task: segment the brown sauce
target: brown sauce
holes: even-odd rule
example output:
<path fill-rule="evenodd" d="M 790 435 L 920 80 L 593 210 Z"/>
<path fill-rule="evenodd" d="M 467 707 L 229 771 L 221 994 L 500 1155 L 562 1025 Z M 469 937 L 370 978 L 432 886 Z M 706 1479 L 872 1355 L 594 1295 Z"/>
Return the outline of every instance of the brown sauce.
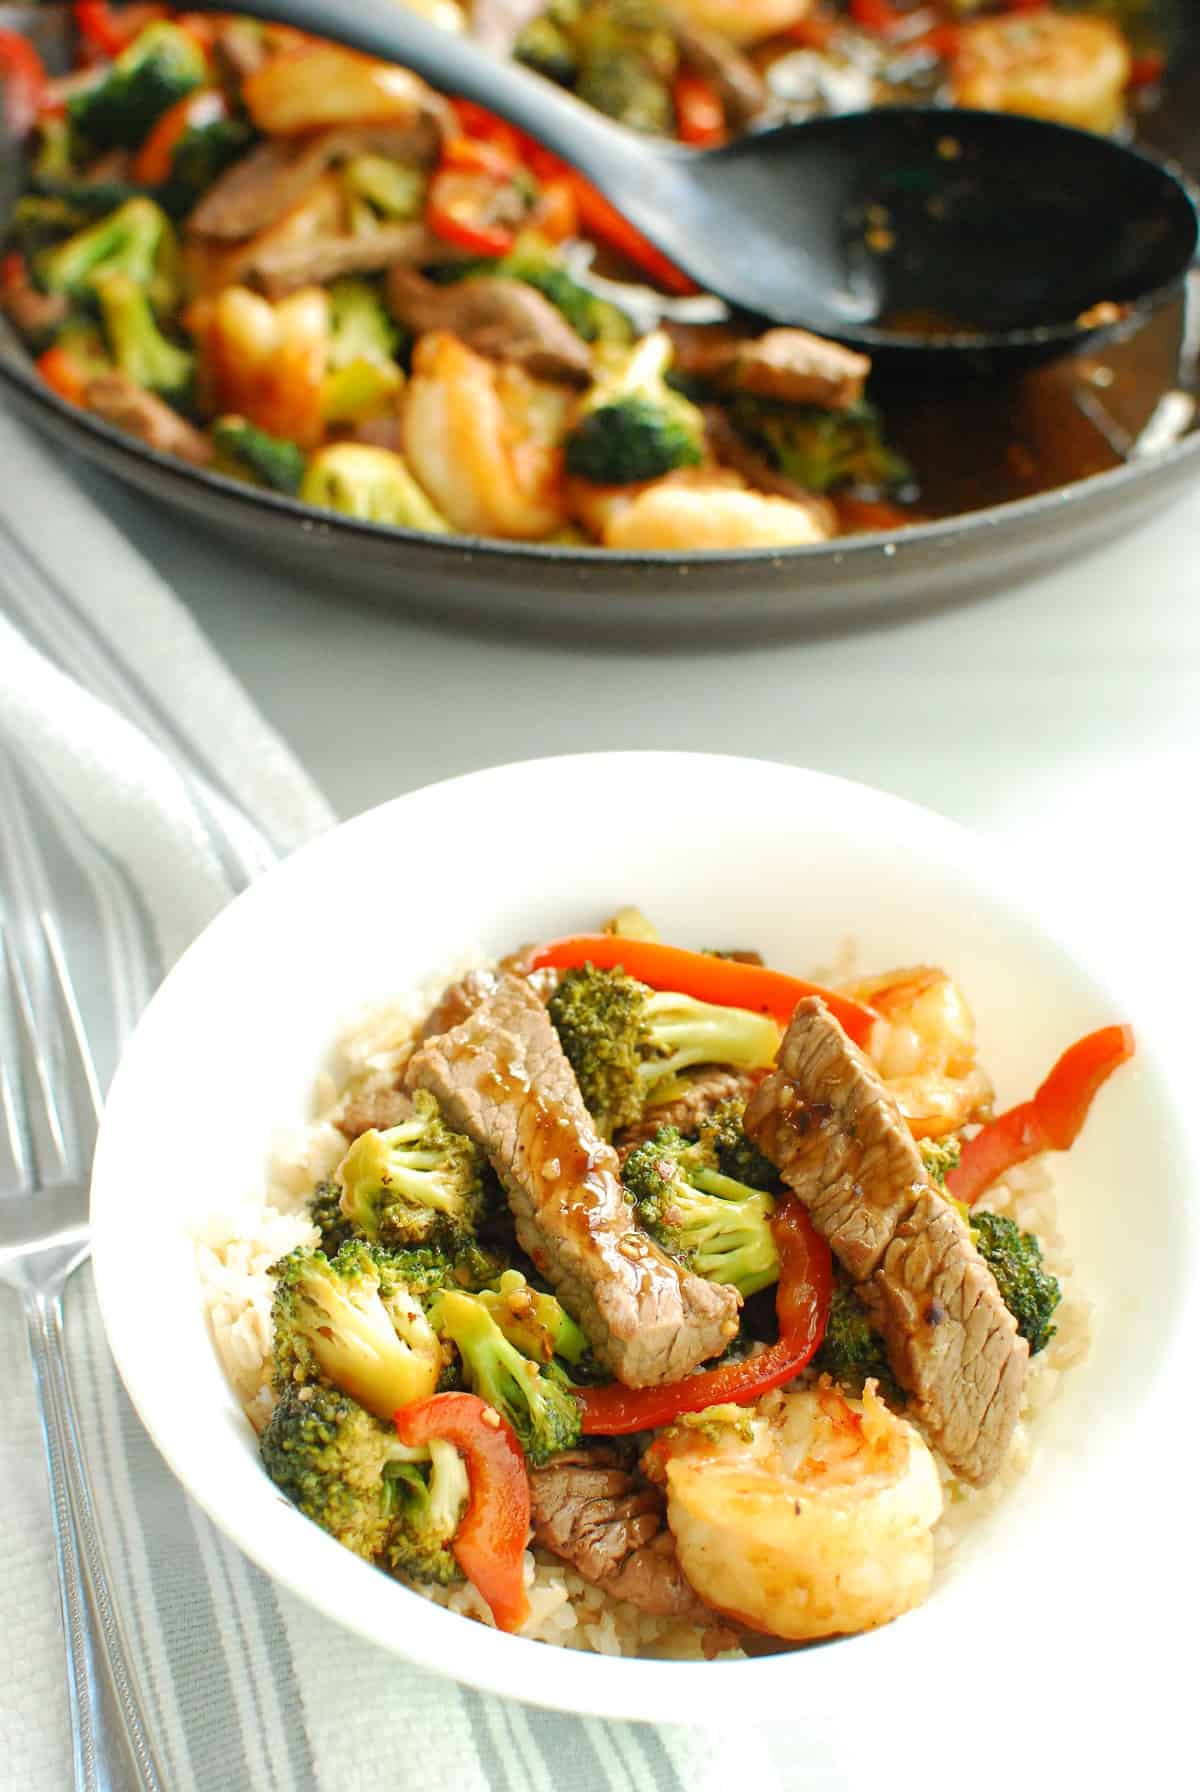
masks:
<path fill-rule="evenodd" d="M 1011 381 L 981 379 L 964 370 L 955 380 L 903 382 L 880 374 L 872 383 L 872 396 L 883 411 L 889 439 L 914 467 L 918 488 L 914 509 L 923 517 L 948 517 L 1051 490 L 1123 465 L 1165 395 L 1178 388 L 1184 317 L 1181 300 L 1160 309 L 1129 337 L 1029 371 Z"/>

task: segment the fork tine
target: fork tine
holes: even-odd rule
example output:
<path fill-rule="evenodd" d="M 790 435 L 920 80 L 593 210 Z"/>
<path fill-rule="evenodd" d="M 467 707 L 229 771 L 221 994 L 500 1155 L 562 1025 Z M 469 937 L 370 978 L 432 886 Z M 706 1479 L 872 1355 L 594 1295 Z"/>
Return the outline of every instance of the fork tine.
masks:
<path fill-rule="evenodd" d="M 28 986 L 6 932 L 0 926 L 0 954 L 5 960 L 15 1016 L 25 1101 L 25 1114 L 33 1155 L 34 1169 L 42 1184 L 49 1186 L 66 1181 L 69 1171 L 68 1150 L 58 1110 L 52 1093 L 49 1067 L 40 1046 Z"/>
<path fill-rule="evenodd" d="M 0 1061 L 0 1197 L 24 1191 L 29 1183 L 26 1149 L 15 1093 L 6 1066 Z"/>
<path fill-rule="evenodd" d="M 64 1049 L 64 1070 L 77 1129 L 78 1142 L 85 1161 L 90 1162 L 103 1102 L 99 1081 L 67 963 L 60 932 L 52 916 L 42 909 L 39 919 L 52 973 L 52 983 L 58 1006 Z"/>

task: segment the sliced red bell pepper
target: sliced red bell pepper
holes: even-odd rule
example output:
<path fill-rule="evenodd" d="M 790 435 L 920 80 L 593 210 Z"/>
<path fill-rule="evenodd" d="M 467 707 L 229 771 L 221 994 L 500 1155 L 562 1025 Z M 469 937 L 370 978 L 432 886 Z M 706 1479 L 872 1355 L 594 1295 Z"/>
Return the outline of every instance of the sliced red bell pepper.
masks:
<path fill-rule="evenodd" d="M 828 1243 L 817 1233 L 805 1207 L 794 1197 L 785 1198 L 771 1221 L 781 1268 L 775 1301 L 781 1337 L 756 1357 L 694 1374 L 672 1385 L 632 1390 L 617 1382 L 580 1390 L 577 1395 L 583 1410 L 583 1433 L 590 1435 L 617 1435 L 658 1428 L 685 1414 L 722 1404 L 752 1402 L 762 1394 L 793 1379 L 806 1366 L 820 1346 L 828 1319 L 832 1288 L 832 1259 Z"/>
<path fill-rule="evenodd" d="M 819 995 L 853 1041 L 864 1045 L 879 1017 L 868 1005 L 820 986 L 764 967 L 654 942 L 604 934 L 585 934 L 558 939 L 538 946 L 531 957 L 531 968 L 571 969 L 590 963 L 599 968 L 623 968 L 628 974 L 652 988 L 686 994 L 698 1000 L 769 1014 L 785 1027 L 802 997 Z"/>
<path fill-rule="evenodd" d="M 441 167 L 486 174 L 499 181 L 509 182 L 520 167 L 519 159 L 512 149 L 499 143 L 465 135 L 448 139 L 442 148 Z"/>
<path fill-rule="evenodd" d="M 946 1178 L 947 1189 L 955 1199 L 970 1205 L 994 1182 L 1014 1166 L 1047 1150 L 1067 1150 L 1081 1131 L 1097 1091 L 1119 1066 L 1133 1057 L 1136 1047 L 1131 1027 L 1115 1024 L 1081 1038 L 1060 1057 L 1031 1100 L 1021 1103 L 994 1119 L 964 1145 L 958 1166 Z"/>
<path fill-rule="evenodd" d="M 454 98 L 449 102 L 461 132 L 465 137 L 491 144 L 505 152 L 513 164 L 522 161 L 521 136 L 515 127 L 480 105 L 464 99 Z"/>
<path fill-rule="evenodd" d="M 473 255 L 495 257 L 507 255 L 515 240 L 514 232 L 506 225 L 491 221 L 489 213 L 496 194 L 497 183 L 493 175 L 445 166 L 433 177 L 426 205 L 426 223 L 431 231 L 449 245 Z"/>
<path fill-rule="evenodd" d="M 419 1446 L 437 1438 L 453 1443 L 465 1460 L 470 1491 L 468 1503 L 452 1545 L 456 1560 L 489 1606 L 499 1629 L 516 1632 L 530 1614 L 523 1576 L 524 1555 L 530 1527 L 530 1490 L 524 1456 L 512 1428 L 496 1409 L 472 1394 L 450 1391 L 400 1409 L 393 1415 L 398 1437 L 408 1445 Z"/>
<path fill-rule="evenodd" d="M 224 94 L 216 88 L 199 88 L 180 99 L 158 118 L 134 159 L 131 171 L 135 182 L 156 187 L 169 179 L 177 145 L 189 130 L 206 127 L 229 115 L 229 104 Z"/>
<path fill-rule="evenodd" d="M 1150 50 L 1135 56 L 1132 61 L 1129 84 L 1132 88 L 1137 89 L 1154 85 L 1161 80 L 1167 65 L 1167 57 L 1163 50 Z"/>
<path fill-rule="evenodd" d="M 47 90 L 47 74 L 37 51 L 27 37 L 17 31 L 0 28 L 0 92 L 3 102 L 3 117 L 9 134 L 18 139 L 23 138 L 32 128 L 40 112 Z"/>
<path fill-rule="evenodd" d="M 581 223 L 585 231 L 626 258 L 668 293 L 683 296 L 694 294 L 698 289 L 688 276 L 675 266 L 631 224 L 622 215 L 591 182 L 577 172 L 571 171 Z"/>
<path fill-rule="evenodd" d="M 133 4 L 115 12 L 107 0 L 75 0 L 72 9 L 78 34 L 84 47 L 94 59 L 115 59 L 147 25 L 167 17 L 170 11 L 165 5 L 149 4 Z"/>
<path fill-rule="evenodd" d="M 711 80 L 691 70 L 684 69 L 676 76 L 673 88 L 673 101 L 677 136 L 686 144 L 699 148 L 714 147 L 726 141 L 727 133 L 725 114 L 719 91 Z"/>
<path fill-rule="evenodd" d="M 84 405 L 88 379 L 87 369 L 63 347 L 53 346 L 41 354 L 35 362 L 36 369 L 44 381 L 59 397 L 68 402 L 80 406 Z"/>
<path fill-rule="evenodd" d="M 578 205 L 574 189 L 570 181 L 562 176 L 555 176 L 543 182 L 529 221 L 530 228 L 551 243 L 562 242 L 577 235 L 579 227 Z"/>

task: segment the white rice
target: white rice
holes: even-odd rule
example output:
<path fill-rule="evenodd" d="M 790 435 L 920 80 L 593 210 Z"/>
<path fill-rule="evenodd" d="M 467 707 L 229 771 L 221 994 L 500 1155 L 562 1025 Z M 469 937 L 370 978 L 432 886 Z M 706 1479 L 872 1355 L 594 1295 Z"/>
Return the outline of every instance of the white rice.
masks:
<path fill-rule="evenodd" d="M 270 1383 L 272 1264 L 292 1249 L 317 1243 L 318 1234 L 306 1216 L 306 1203 L 314 1185 L 334 1170 L 346 1146 L 333 1120 L 345 1098 L 394 1084 L 412 1047 L 415 1015 L 426 1013 L 449 979 L 444 977 L 409 998 L 373 1008 L 348 1027 L 337 1047 L 333 1068 L 318 1079 L 311 1123 L 277 1139 L 264 1192 L 209 1216 L 194 1234 L 201 1291 L 220 1360 L 256 1431 L 264 1427 L 273 1405 Z M 1001 1470 L 985 1488 L 973 1488 L 956 1477 L 935 1450 L 946 1504 L 934 1536 L 939 1575 L 964 1534 L 1011 1491 L 1033 1462 L 1040 1416 L 1057 1396 L 1063 1374 L 1086 1356 L 1090 1342 L 1090 1306 L 1073 1283 L 1073 1264 L 1059 1228 L 1052 1178 L 1044 1158 L 1019 1167 L 990 1190 L 984 1205 L 1039 1236 L 1048 1268 L 1063 1286 L 1054 1338 L 1030 1364 L 1019 1421 Z M 531 1549 L 524 1560 L 531 1614 L 522 1634 L 547 1642 L 604 1654 L 698 1659 L 703 1655 L 701 1628 L 675 1619 L 655 1618 L 587 1583 L 560 1559 Z M 491 1625 L 491 1611 L 469 1582 L 447 1588 L 420 1586 L 415 1590 L 466 1617 Z M 482 961 L 476 953 L 449 974 L 454 977 Z"/>

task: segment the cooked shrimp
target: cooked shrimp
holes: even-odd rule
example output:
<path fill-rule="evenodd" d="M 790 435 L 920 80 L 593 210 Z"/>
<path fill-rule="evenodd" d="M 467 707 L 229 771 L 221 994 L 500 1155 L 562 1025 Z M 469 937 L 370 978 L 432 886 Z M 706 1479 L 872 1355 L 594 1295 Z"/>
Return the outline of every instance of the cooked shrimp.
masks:
<path fill-rule="evenodd" d="M 869 1048 L 871 1058 L 899 1104 L 916 1138 L 942 1136 L 981 1116 L 992 1096 L 991 1082 L 975 1061 L 975 1022 L 960 987 L 938 967 L 917 966 L 862 979 L 847 986 L 847 992 L 877 1009 L 884 1021 L 874 1029 Z"/>
<path fill-rule="evenodd" d="M 951 74 L 954 101 L 961 106 L 1026 114 L 1104 133 L 1113 131 L 1123 119 L 1125 90 L 1132 70 L 1129 49 L 1119 29 L 1109 21 L 1095 17 L 1069 15 L 1047 11 L 970 22 L 961 28 Z"/>
<path fill-rule="evenodd" d="M 750 44 L 786 31 L 812 11 L 812 0 L 673 0 L 675 9 L 691 24 L 717 33 L 735 44 Z"/>
<path fill-rule="evenodd" d="M 677 1453 L 671 1453 L 672 1434 L 655 1442 L 646 1465 L 649 1473 L 666 1476 L 669 1522 L 685 1577 L 706 1602 L 752 1628 L 795 1641 L 859 1632 L 888 1622 L 919 1604 L 929 1591 L 933 1567 L 932 1531 L 943 1509 L 940 1481 L 931 1452 L 910 1424 L 890 1413 L 868 1381 L 862 1401 L 850 1400 L 825 1379 L 819 1386 L 766 1403 L 772 1416 L 754 1420 L 751 1442 L 741 1441 L 732 1427 L 716 1445 L 693 1432 L 680 1431 Z"/>
<path fill-rule="evenodd" d="M 690 551 L 808 545 L 827 539 L 830 531 L 820 501 L 807 504 L 746 489 L 739 477 L 724 469 L 700 469 L 688 481 L 674 475 L 639 488 L 626 502 L 615 493 L 599 530 L 605 547 L 635 551 L 659 549 Z"/>
<path fill-rule="evenodd" d="M 418 340 L 404 406 L 405 453 L 421 484 L 451 524 L 464 532 L 520 539 L 540 539 L 560 528 L 566 519 L 560 443 L 571 394 L 532 379 L 516 365 L 495 363 L 476 354 L 448 332 L 434 332 Z"/>

